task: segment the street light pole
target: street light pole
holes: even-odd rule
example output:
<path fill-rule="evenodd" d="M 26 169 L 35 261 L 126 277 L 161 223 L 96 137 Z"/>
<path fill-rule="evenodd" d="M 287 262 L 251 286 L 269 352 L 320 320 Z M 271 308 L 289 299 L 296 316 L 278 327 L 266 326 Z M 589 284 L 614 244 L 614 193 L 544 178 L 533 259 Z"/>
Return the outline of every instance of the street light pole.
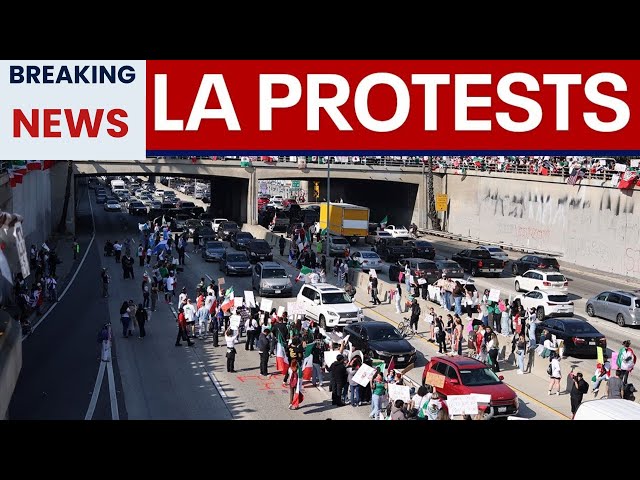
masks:
<path fill-rule="evenodd" d="M 330 214 L 330 191 L 331 193 L 330 186 L 330 157 L 327 160 L 327 221 L 325 241 L 326 245 L 325 244 L 326 250 L 326 257 L 330 259 L 329 238 Z"/>

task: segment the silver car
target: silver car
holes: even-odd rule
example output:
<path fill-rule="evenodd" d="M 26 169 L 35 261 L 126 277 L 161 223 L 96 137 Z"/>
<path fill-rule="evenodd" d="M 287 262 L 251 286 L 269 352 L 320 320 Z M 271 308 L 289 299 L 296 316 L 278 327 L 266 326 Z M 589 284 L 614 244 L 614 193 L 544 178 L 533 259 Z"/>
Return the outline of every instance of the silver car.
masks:
<path fill-rule="evenodd" d="M 268 295 L 290 297 L 292 294 L 293 286 L 290 277 L 282 266 L 275 262 L 258 262 L 253 269 L 252 278 L 252 288 L 258 291 L 258 295 L 262 297 Z"/>
<path fill-rule="evenodd" d="M 586 313 L 591 317 L 600 317 L 611 321 L 615 321 L 619 326 L 632 325 L 640 325 L 640 289 L 633 292 L 615 290 L 617 291 L 605 291 L 589 299 L 586 304 Z"/>

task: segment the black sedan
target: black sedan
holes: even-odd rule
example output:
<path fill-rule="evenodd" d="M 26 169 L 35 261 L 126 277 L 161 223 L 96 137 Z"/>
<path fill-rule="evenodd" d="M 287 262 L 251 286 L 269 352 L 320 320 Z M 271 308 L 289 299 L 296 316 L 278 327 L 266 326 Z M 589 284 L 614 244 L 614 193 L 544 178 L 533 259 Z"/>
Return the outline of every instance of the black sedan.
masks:
<path fill-rule="evenodd" d="M 253 239 L 247 243 L 245 249 L 250 259 L 251 263 L 255 263 L 259 261 L 273 261 L 273 256 L 271 247 L 266 240 L 257 239 Z"/>
<path fill-rule="evenodd" d="M 526 255 L 512 262 L 511 269 L 513 276 L 520 275 L 529 270 L 552 270 L 559 271 L 560 267 L 556 258 L 554 257 L 542 255 Z"/>
<path fill-rule="evenodd" d="M 432 283 L 441 277 L 435 262 L 428 260 L 417 258 L 400 259 L 397 263 L 389 265 L 389 277 L 392 282 L 397 282 L 399 277 L 399 273 L 405 271 L 405 266 L 408 264 L 410 268 L 411 275 L 417 278 L 425 278 L 428 283 Z"/>
<path fill-rule="evenodd" d="M 234 248 L 238 250 L 245 250 L 248 243 L 255 238 L 251 233 L 247 232 L 240 231 L 232 234 L 230 240 L 230 245 Z"/>
<path fill-rule="evenodd" d="M 445 259 L 446 260 L 436 260 L 435 263 L 437 267 L 441 277 L 454 278 L 464 278 L 464 271 L 462 267 L 458 263 L 454 261 Z"/>
<path fill-rule="evenodd" d="M 564 341 L 565 355 L 574 354 L 589 356 L 597 359 L 597 346 L 602 347 L 605 352 L 607 343 L 605 335 L 601 333 L 591 324 L 581 319 L 572 317 L 573 318 L 548 318 L 536 325 L 536 338 L 540 344 L 544 342 L 543 331 L 546 330 L 558 339 Z"/>
<path fill-rule="evenodd" d="M 202 257 L 206 262 L 211 261 L 219 261 L 222 257 L 226 249 L 226 242 L 208 240 L 204 243 L 204 247 L 202 249 Z"/>
<path fill-rule="evenodd" d="M 230 240 L 231 235 L 241 230 L 236 222 L 224 222 L 219 225 L 218 229 L 217 234 L 219 240 Z"/>
<path fill-rule="evenodd" d="M 405 241 L 405 244 L 411 246 L 412 250 L 412 257 L 420 258 L 424 258 L 434 260 L 436 255 L 435 248 L 432 243 L 424 240 L 412 240 L 414 239 Z"/>
<path fill-rule="evenodd" d="M 396 367 L 403 368 L 416 362 L 416 350 L 402 335 L 395 327 L 385 322 L 373 321 L 358 322 L 344 327 L 344 334 L 349 336 L 349 340 L 356 348 L 364 353 L 368 353 L 371 358 L 384 360 L 387 367 L 393 357 Z"/>
<path fill-rule="evenodd" d="M 147 213 L 147 207 L 141 202 L 130 202 L 128 206 L 128 213 L 131 215 L 146 215 Z"/>
<path fill-rule="evenodd" d="M 245 252 L 239 252 L 228 250 L 226 250 L 220 259 L 220 263 L 219 265 L 220 269 L 226 276 L 235 275 L 252 275 L 252 267 L 248 257 Z"/>

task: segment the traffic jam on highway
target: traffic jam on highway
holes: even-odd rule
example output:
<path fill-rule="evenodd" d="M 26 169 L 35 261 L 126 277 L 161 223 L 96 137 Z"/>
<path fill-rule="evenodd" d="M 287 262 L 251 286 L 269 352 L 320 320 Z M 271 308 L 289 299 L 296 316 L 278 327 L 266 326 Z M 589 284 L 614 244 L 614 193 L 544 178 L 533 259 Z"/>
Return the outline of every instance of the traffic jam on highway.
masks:
<path fill-rule="evenodd" d="M 262 234 L 253 233 L 236 218 L 214 218 L 206 209 L 211 197 L 208 185 L 192 179 L 161 178 L 159 185 L 133 177 L 101 178 L 89 182 L 97 201 L 107 212 L 126 212 L 159 229 L 166 225 L 172 233 L 180 232 L 196 243 L 201 260 L 218 264 L 218 272 L 211 271 L 210 279 L 247 276 L 256 297 L 255 318 L 263 299 L 279 299 L 291 309 L 289 333 L 308 334 L 311 346 L 315 327 L 329 348 L 340 348 L 340 360 L 323 366 L 332 376 L 341 377 L 344 364 L 344 378 L 331 379 L 332 404 L 353 403 L 353 378 L 359 369 L 367 370 L 366 380 L 356 385 L 358 406 L 368 396 L 373 418 L 394 416 L 399 409 L 406 418 L 437 418 L 438 411 L 459 413 L 458 397 L 474 397 L 480 418 L 518 416 L 518 395 L 505 382 L 501 370 L 508 361 L 517 367 L 517 374 L 531 373 L 531 356 L 541 357 L 549 367 L 549 395 L 564 358 L 580 359 L 586 381 L 595 379 L 588 390 L 597 396 L 600 376 L 607 380 L 618 371 L 627 370 L 621 397 L 633 398 L 632 363 L 626 360 L 624 340 L 638 337 L 634 327 L 640 324 L 640 290 L 636 287 L 599 287 L 603 282 L 583 280 L 579 291 L 572 290 L 573 274 L 565 272 L 556 257 L 543 254 L 507 252 L 498 245 L 483 245 L 431 237 L 418 231 L 416 225 L 397 225 L 386 219 L 372 223 L 368 207 L 346 203 L 306 203 L 304 197 L 261 193 L 255 201 Z M 408 373 L 417 366 L 418 355 L 412 339 L 416 334 L 445 352 L 421 359 L 421 374 L 413 382 Z M 379 296 L 395 307 L 395 317 L 374 316 L 370 310 L 378 308 Z M 263 329 L 282 320 L 282 309 L 270 308 L 265 315 Z M 369 302 L 356 295 L 359 271 L 369 278 L 364 288 L 371 297 Z M 289 365 L 292 340 L 283 346 Z M 193 201 L 177 198 L 176 191 L 193 197 Z M 271 352 L 279 342 L 271 338 Z M 400 386 L 412 394 L 400 393 Z"/>

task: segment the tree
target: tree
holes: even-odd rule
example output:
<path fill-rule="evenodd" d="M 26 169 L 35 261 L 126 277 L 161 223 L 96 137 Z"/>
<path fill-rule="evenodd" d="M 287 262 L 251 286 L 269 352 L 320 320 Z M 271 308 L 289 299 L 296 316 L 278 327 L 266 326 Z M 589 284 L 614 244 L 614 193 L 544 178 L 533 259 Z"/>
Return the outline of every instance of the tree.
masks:
<path fill-rule="evenodd" d="M 67 232 L 66 225 L 66 220 L 68 212 L 68 208 L 71 194 L 71 183 L 73 176 L 73 165 L 71 160 L 67 160 L 67 170 L 66 187 L 64 200 L 62 212 L 57 231 L 62 234 Z"/>
<path fill-rule="evenodd" d="M 428 211 L 427 215 L 430 220 L 432 229 L 440 231 L 443 230 L 436 209 L 435 203 L 434 184 L 432 156 L 427 156 L 427 179 L 428 201 Z"/>

